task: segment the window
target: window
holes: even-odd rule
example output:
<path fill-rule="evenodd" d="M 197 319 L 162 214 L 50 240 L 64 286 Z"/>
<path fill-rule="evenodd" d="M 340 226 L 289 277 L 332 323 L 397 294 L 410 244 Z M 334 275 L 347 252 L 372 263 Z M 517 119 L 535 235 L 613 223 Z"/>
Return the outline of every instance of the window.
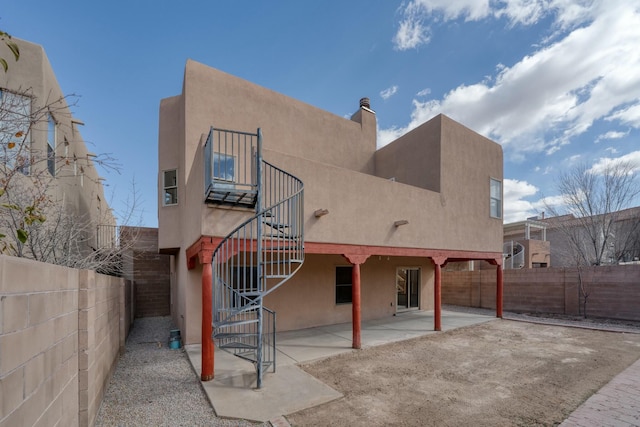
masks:
<path fill-rule="evenodd" d="M 234 156 L 225 154 L 218 153 L 214 153 L 213 162 L 213 177 L 217 180 L 221 180 L 231 182 L 235 181 L 235 160 Z"/>
<path fill-rule="evenodd" d="M 31 102 L 30 98 L 0 89 L 0 164 L 4 164 L 7 168 L 11 169 L 15 168 L 23 174 L 28 174 L 31 160 L 30 145 L 30 133 L 29 133 L 31 114 Z"/>
<path fill-rule="evenodd" d="M 55 176 L 56 168 L 56 132 L 57 128 L 56 123 L 52 115 L 48 113 L 48 120 L 47 143 L 47 165 L 49 173 L 53 176 Z"/>
<path fill-rule="evenodd" d="M 178 203 L 177 190 L 177 170 L 173 169 L 173 170 L 164 171 L 163 176 L 163 187 L 164 191 L 163 204 L 164 206 L 175 205 Z"/>
<path fill-rule="evenodd" d="M 352 302 L 352 266 L 337 266 L 336 269 L 336 304 L 343 304 Z"/>
<path fill-rule="evenodd" d="M 502 184 L 500 180 L 490 179 L 490 216 L 494 218 L 502 218 Z"/>

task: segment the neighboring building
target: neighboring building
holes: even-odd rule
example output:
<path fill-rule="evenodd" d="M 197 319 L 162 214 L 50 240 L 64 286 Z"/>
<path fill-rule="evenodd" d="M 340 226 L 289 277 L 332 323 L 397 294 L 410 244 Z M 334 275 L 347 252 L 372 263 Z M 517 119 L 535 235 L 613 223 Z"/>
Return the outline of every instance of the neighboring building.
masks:
<path fill-rule="evenodd" d="M 551 267 L 550 243 L 547 239 L 547 224 L 537 218 L 529 218 L 527 220 L 504 225 L 504 242 L 503 246 L 504 262 L 504 269 L 532 268 Z"/>
<path fill-rule="evenodd" d="M 158 200 L 160 253 L 173 254 L 171 312 L 186 344 L 203 342 L 203 380 L 212 378 L 205 365 L 210 324 L 208 288 L 213 278 L 213 321 L 220 338 L 225 314 L 264 297 L 264 304 L 276 312 L 279 331 L 354 321 L 354 347 L 359 347 L 359 320 L 381 318 L 412 309 L 435 310 L 435 328 L 440 330 L 440 273 L 448 261 L 483 260 L 498 266 L 498 283 L 501 290 L 503 156 L 501 146 L 441 114 L 381 149 L 376 149 L 376 115 L 365 98 L 349 120 L 193 61 L 186 62 L 182 94 L 160 101 Z M 250 236 L 224 241 L 225 236 L 245 221 L 242 231 Z M 266 287 L 248 289 L 255 284 L 261 269 L 265 272 Z M 264 194 L 256 196 L 258 178 L 262 180 Z M 255 253 L 266 248 L 273 252 L 263 258 Z M 260 163 L 257 152 L 270 164 Z M 275 271 L 284 263 L 288 270 Z M 271 293 L 283 280 L 287 283 Z M 235 323 L 249 323 L 236 317 Z"/>
<path fill-rule="evenodd" d="M 608 243 L 603 249 L 603 264 L 613 264 L 634 263 L 640 261 L 640 206 L 613 212 L 609 214 L 590 217 L 578 218 L 570 214 L 542 219 L 547 228 L 546 235 L 551 247 L 551 262 L 554 267 L 576 267 L 576 252 L 574 246 L 570 244 L 570 239 L 580 242 L 583 251 L 587 258 L 595 259 L 594 240 L 596 245 L 602 245 L 603 230 L 608 230 Z M 592 228 L 593 232 L 588 232 L 587 228 Z M 587 264 L 596 264 L 593 260 Z"/>
<path fill-rule="evenodd" d="M 47 217 L 42 227 L 52 227 L 62 214 L 72 222 L 74 241 L 64 243 L 73 246 L 77 256 L 81 257 L 92 253 L 98 246 L 96 229 L 99 224 L 113 226 L 105 237 L 111 240 L 115 239 L 115 219 L 106 200 L 102 183 L 94 164 L 95 155 L 89 153 L 78 128 L 84 123 L 73 116 L 43 48 L 39 45 L 13 38 L 20 48 L 20 57 L 17 62 L 4 51 L 0 52 L 8 60 L 9 66 L 7 73 L 0 70 L 0 179 L 4 186 L 9 181 L 10 194 L 3 195 L 2 203 L 28 204 L 42 195 L 38 192 L 46 191 L 46 201 L 38 206 L 47 206 L 43 213 Z M 63 241 L 42 243 L 62 245 Z M 7 217 L 9 211 L 3 210 L 3 219 Z M 29 256 L 25 247 L 25 256 Z"/>

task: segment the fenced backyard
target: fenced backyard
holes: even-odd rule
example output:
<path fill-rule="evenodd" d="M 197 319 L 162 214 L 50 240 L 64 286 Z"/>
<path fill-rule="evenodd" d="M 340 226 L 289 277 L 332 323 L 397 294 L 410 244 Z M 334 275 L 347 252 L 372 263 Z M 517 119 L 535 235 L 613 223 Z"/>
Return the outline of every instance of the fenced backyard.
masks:
<path fill-rule="evenodd" d="M 586 309 L 587 316 L 626 320 L 640 321 L 640 265 L 617 265 L 581 268 L 581 275 L 584 292 L 580 291 L 578 270 L 574 268 L 545 268 L 504 270 L 504 298 L 503 307 L 504 311 L 559 314 L 568 315 L 582 315 L 584 304 L 584 294 L 588 294 Z M 442 304 L 495 309 L 496 285 L 496 270 L 492 269 L 471 271 L 445 271 L 442 276 Z"/>

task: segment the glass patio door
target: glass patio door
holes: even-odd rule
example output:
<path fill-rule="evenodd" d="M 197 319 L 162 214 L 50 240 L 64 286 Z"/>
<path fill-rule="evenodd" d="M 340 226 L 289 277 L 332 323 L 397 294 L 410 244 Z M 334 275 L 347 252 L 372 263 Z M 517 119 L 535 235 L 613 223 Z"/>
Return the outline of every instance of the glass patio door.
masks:
<path fill-rule="evenodd" d="M 398 268 L 396 274 L 397 303 L 396 306 L 398 311 L 400 311 L 419 307 L 419 268 Z"/>

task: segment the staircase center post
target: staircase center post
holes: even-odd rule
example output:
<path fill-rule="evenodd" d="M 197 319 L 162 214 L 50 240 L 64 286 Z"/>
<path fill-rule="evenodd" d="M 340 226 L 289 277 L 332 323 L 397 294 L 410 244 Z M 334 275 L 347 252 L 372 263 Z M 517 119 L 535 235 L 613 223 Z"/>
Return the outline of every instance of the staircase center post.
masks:
<path fill-rule="evenodd" d="M 256 162 L 256 214 L 261 215 L 257 222 L 256 229 L 257 234 L 256 238 L 257 242 L 256 252 L 258 275 L 258 291 L 263 293 L 266 289 L 266 271 L 264 263 L 263 244 L 263 226 L 264 216 L 262 213 L 263 192 L 262 173 L 262 133 L 259 127 L 257 133 Z M 263 371 L 263 312 L 263 300 L 260 296 L 257 315 L 257 337 L 256 360 L 257 386 L 258 390 L 262 387 Z"/>

